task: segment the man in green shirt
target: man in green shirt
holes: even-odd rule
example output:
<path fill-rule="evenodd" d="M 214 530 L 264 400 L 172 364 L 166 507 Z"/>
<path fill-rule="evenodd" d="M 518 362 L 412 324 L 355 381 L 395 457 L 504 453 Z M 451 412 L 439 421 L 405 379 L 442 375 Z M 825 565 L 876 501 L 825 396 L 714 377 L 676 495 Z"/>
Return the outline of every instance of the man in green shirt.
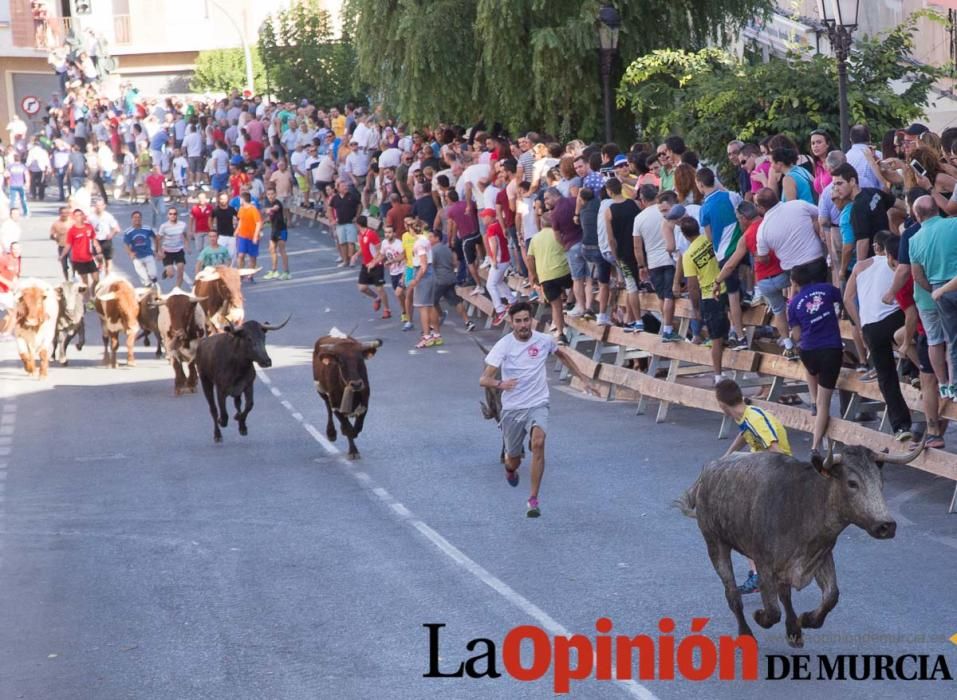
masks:
<path fill-rule="evenodd" d="M 542 228 L 528 243 L 527 255 L 530 281 L 532 285 L 540 285 L 545 300 L 550 304 L 556 339 L 560 344 L 565 344 L 562 292 L 573 287 L 571 273 L 565 249 L 559 241 L 557 233 L 551 228 L 551 211 L 545 211 L 541 218 Z"/>
<path fill-rule="evenodd" d="M 213 228 L 207 235 L 208 244 L 198 255 L 195 272 L 198 274 L 204 267 L 223 265 L 229 266 L 231 263 L 231 258 L 228 248 L 218 245 L 218 232 Z"/>

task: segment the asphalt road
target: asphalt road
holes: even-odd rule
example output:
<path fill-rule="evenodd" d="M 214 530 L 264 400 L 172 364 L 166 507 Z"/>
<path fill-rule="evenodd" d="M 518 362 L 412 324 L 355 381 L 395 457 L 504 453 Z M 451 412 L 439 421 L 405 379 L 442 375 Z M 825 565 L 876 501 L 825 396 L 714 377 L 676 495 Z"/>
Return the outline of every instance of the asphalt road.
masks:
<path fill-rule="evenodd" d="M 149 348 L 137 346 L 138 367 L 103 368 L 97 318 L 88 313 L 88 346 L 43 381 L 25 377 L 9 340 L 0 350 L 0 698 L 540 698 L 552 695 L 552 672 L 533 683 L 511 679 L 423 678 L 429 667 L 428 623 L 443 623 L 440 654 L 445 672 L 476 653 L 464 649 L 471 638 L 490 638 L 498 647 L 498 671 L 502 673 L 501 642 L 512 627 L 534 624 L 552 634 L 581 633 L 594 639 L 596 618 L 609 617 L 617 634 L 656 636 L 659 618 L 675 619 L 677 641 L 690 634 L 691 617 L 711 618 L 705 633 L 716 639 L 737 630 L 695 524 L 670 506 L 707 460 L 725 451 L 714 415 L 675 407 L 664 425 L 634 414 L 634 405 L 593 401 L 554 383 L 541 519 L 525 519 L 526 483 L 509 489 L 498 463 L 498 431 L 479 415 L 481 355 L 459 325 L 448 328 L 444 348 L 413 351 L 414 334 L 400 332 L 398 321 L 379 321 L 354 286 L 355 272 L 339 270 L 319 228 L 291 232 L 293 280 L 247 286 L 247 318 L 277 322 L 291 311 L 290 326 L 268 336 L 273 367 L 260 374 L 248 438 L 239 436 L 231 420 L 223 445 L 213 445 L 211 420 L 201 394 L 173 398 L 172 369 Z M 842 599 L 821 630 L 806 632 L 805 654 L 943 654 L 957 675 L 955 578 L 957 515 L 945 515 L 953 484 L 904 467 L 887 467 L 886 495 L 899 524 L 896 540 L 877 542 L 855 527 L 842 534 L 835 553 Z M 357 324 L 356 335 L 385 340 L 369 367 L 374 396 L 356 464 L 324 439 L 325 413 L 311 382 L 312 343 L 334 325 L 347 331 Z M 643 681 L 630 684 L 591 680 L 572 683 L 575 698 L 953 698 L 954 682 Z M 38 205 L 25 226 L 25 273 L 55 279 L 54 245 L 45 238 L 54 206 Z M 790 654 L 781 625 L 757 632 L 764 678 L 768 654 Z M 795 594 L 798 611 L 817 606 L 817 588 Z M 125 226 L 130 208 L 112 209 Z M 807 450 L 807 439 L 792 436 L 796 449 Z M 760 601 L 747 597 L 749 615 Z"/>

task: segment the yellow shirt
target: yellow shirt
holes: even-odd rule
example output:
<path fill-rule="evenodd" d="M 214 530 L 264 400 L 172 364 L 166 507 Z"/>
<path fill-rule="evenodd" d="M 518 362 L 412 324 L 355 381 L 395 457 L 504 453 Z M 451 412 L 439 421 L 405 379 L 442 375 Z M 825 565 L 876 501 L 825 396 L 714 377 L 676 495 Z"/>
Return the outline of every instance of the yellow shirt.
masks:
<path fill-rule="evenodd" d="M 777 418 L 769 412 L 754 406 L 748 406 L 741 421 L 737 423 L 739 430 L 743 435 L 752 452 L 757 452 L 769 449 L 772 444 L 777 441 L 779 451 L 788 455 L 792 454 L 786 430 Z"/>
<path fill-rule="evenodd" d="M 538 279 L 542 282 L 560 278 L 570 274 L 570 269 L 566 252 L 561 244 L 557 240 L 555 231 L 551 228 L 543 228 L 528 243 L 528 255 L 533 256 Z"/>
<path fill-rule="evenodd" d="M 411 232 L 407 231 L 403 233 L 401 240 L 405 255 L 406 262 L 406 266 L 410 268 L 414 266 L 414 255 L 413 251 L 416 240 L 416 235 Z"/>
<path fill-rule="evenodd" d="M 346 129 L 346 117 L 341 114 L 339 116 L 331 120 L 331 127 L 336 136 L 341 138 L 344 134 Z"/>
<path fill-rule="evenodd" d="M 712 299 L 714 295 L 713 291 L 714 283 L 720 272 L 720 268 L 717 261 L 711 241 L 705 235 L 701 234 L 695 240 L 690 243 L 689 247 L 682 255 L 683 272 L 686 277 L 697 277 L 700 288 L 702 299 Z M 725 292 L 725 286 L 722 282 L 720 289 L 721 294 Z"/>

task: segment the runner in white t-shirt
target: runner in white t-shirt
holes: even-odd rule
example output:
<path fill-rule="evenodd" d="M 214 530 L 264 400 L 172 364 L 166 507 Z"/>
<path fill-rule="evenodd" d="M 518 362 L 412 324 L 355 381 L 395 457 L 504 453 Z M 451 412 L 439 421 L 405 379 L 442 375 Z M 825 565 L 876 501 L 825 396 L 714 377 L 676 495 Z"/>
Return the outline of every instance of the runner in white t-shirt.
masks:
<path fill-rule="evenodd" d="M 498 341 L 487 355 L 485 369 L 480 380 L 481 387 L 501 390 L 502 409 L 500 426 L 503 438 L 503 450 L 507 482 L 513 487 L 519 484 L 518 469 L 522 460 L 526 435 L 530 436 L 530 446 L 532 454 L 530 496 L 527 503 L 527 517 L 540 517 L 538 496 L 544 469 L 544 447 L 547 430 L 549 391 L 547 380 L 546 363 L 549 356 L 553 355 L 581 381 L 585 391 L 598 395 L 597 390 L 590 379 L 579 370 L 565 350 L 550 336 L 533 330 L 532 305 L 522 300 L 510 306 L 508 311 L 512 332 Z M 495 376 L 501 371 L 501 380 Z"/>
<path fill-rule="evenodd" d="M 186 259 L 185 255 L 190 246 L 189 239 L 187 235 L 187 223 L 179 220 L 177 207 L 169 207 L 167 214 L 167 220 L 159 227 L 157 234 L 163 256 L 164 278 L 174 277 L 175 269 L 175 287 L 182 287 L 184 280 L 184 272 Z"/>

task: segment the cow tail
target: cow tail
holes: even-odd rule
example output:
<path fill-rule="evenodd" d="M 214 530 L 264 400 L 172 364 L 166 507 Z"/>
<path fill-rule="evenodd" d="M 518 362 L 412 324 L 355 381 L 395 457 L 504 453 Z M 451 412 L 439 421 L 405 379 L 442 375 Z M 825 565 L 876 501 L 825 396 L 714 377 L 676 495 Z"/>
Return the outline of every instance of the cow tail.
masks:
<path fill-rule="evenodd" d="M 692 518 L 696 518 L 696 504 L 697 492 L 699 484 L 699 480 L 695 480 L 697 481 L 683 494 L 673 502 L 674 507 L 678 508 L 685 516 Z"/>

